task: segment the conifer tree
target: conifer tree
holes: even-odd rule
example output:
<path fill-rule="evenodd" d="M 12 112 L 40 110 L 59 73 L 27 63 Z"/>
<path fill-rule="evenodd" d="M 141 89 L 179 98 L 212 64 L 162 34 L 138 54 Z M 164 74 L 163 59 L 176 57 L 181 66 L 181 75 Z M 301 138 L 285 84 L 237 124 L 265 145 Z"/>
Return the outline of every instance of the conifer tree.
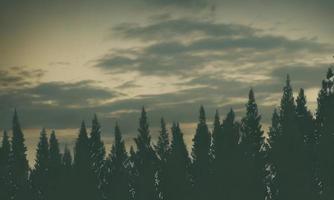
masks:
<path fill-rule="evenodd" d="M 108 172 L 106 178 L 107 182 L 106 187 L 106 195 L 107 199 L 118 200 L 130 200 L 130 190 L 129 173 L 127 168 L 128 166 L 127 161 L 128 163 L 128 156 L 125 147 L 124 140 L 122 139 L 122 135 L 118 124 L 116 124 L 114 132 L 115 135 L 114 139 L 114 143 L 111 150 L 110 154 L 107 159 Z"/>
<path fill-rule="evenodd" d="M 92 122 L 92 128 L 90 136 L 90 160 L 92 168 L 92 169 L 96 174 L 98 181 L 97 179 L 98 183 L 100 180 L 101 170 L 104 163 L 105 153 L 105 149 L 104 144 L 101 138 L 101 127 L 96 114 L 95 114 L 93 119 Z"/>
<path fill-rule="evenodd" d="M 310 199 L 314 200 L 319 199 L 319 190 L 317 176 L 317 165 L 316 144 L 317 146 L 319 136 L 315 130 L 315 121 L 312 114 L 308 109 L 306 103 L 307 105 L 306 97 L 302 88 L 301 88 L 298 95 L 296 99 L 296 109 L 298 125 L 302 135 L 303 135 L 304 145 L 304 153 L 306 157 L 304 168 L 306 177 L 306 190 L 310 191 Z"/>
<path fill-rule="evenodd" d="M 12 138 L 11 142 L 12 150 L 10 156 L 10 171 L 9 173 L 11 178 L 10 182 L 11 186 L 11 191 L 9 192 L 13 200 L 26 200 L 29 195 L 28 192 L 28 174 L 29 168 L 28 161 L 26 157 L 26 153 L 27 149 L 24 143 L 25 142 L 24 135 L 21 128 L 18 117 L 17 111 L 15 109 L 14 114 L 12 128 Z"/>
<path fill-rule="evenodd" d="M 265 182 L 267 186 L 267 199 L 272 200 L 278 200 L 278 194 L 279 190 L 278 183 L 278 178 L 276 170 L 276 167 L 274 163 L 274 159 L 272 153 L 272 148 L 276 149 L 276 143 L 281 135 L 280 124 L 280 117 L 276 108 L 275 107 L 272 117 L 272 121 L 270 129 L 269 127 L 268 140 L 268 147 L 266 150 L 267 155 L 266 158 L 266 164 L 268 172 L 267 173 Z"/>
<path fill-rule="evenodd" d="M 169 153 L 170 146 L 169 145 L 169 139 L 168 132 L 166 128 L 166 124 L 163 118 L 161 118 L 160 123 L 160 135 L 159 135 L 157 144 L 155 146 L 155 150 L 157 154 L 157 155 L 161 161 L 165 162 Z"/>
<path fill-rule="evenodd" d="M 156 183 L 157 158 L 153 148 L 151 144 L 151 138 L 150 134 L 148 121 L 146 112 L 144 108 L 142 108 L 141 116 L 139 122 L 139 126 L 138 130 L 139 134 L 135 139 L 135 141 L 137 148 L 135 159 L 135 167 L 137 171 L 137 176 L 135 182 L 135 194 L 136 200 L 154 200 L 157 198 Z"/>
<path fill-rule="evenodd" d="M 210 189 L 208 177 L 209 177 L 210 168 L 210 156 L 211 136 L 208 127 L 206 123 L 206 118 L 204 108 L 205 107 L 201 106 L 199 120 L 194 138 L 193 137 L 192 157 L 193 161 L 192 165 L 193 185 L 193 189 L 194 198 L 197 199 L 202 200 L 206 199 Z"/>
<path fill-rule="evenodd" d="M 212 141 L 210 153 L 211 155 L 211 160 L 214 160 L 215 156 L 216 142 L 218 136 L 219 138 L 219 134 L 221 134 L 221 125 L 220 118 L 218 110 L 217 109 L 214 117 L 213 129 L 212 134 Z"/>
<path fill-rule="evenodd" d="M 334 167 L 334 158 L 333 154 L 334 150 L 334 122 L 334 101 L 333 78 L 333 72 L 331 68 L 328 70 L 326 79 L 322 83 L 322 87 L 319 93 L 318 98 L 318 104 L 316 116 L 316 131 L 317 135 L 320 135 L 318 147 L 319 171 L 319 177 L 322 184 L 321 198 L 327 200 L 334 198 L 334 175 L 333 171 Z"/>
<path fill-rule="evenodd" d="M 75 145 L 74 154 L 74 161 L 73 165 L 74 169 L 75 191 L 76 197 L 75 199 L 87 200 L 96 199 L 100 198 L 96 183 L 96 175 L 91 167 L 90 152 L 90 144 L 85 124 L 86 123 L 82 122 L 78 138 Z"/>
<path fill-rule="evenodd" d="M 48 196 L 50 200 L 55 200 L 60 199 L 59 194 L 61 194 L 61 182 L 62 162 L 61 158 L 62 156 L 59 149 L 59 145 L 58 140 L 57 140 L 55 131 L 53 130 L 51 133 L 49 141 L 49 146 L 50 144 L 49 151 L 50 160 L 49 163 L 49 183 Z"/>
<path fill-rule="evenodd" d="M 77 190 L 73 189 L 73 186 L 78 183 L 73 179 L 77 178 L 74 175 L 72 163 L 72 156 L 70 151 L 67 146 L 68 145 L 65 145 L 64 152 L 61 159 L 61 171 L 59 179 L 60 189 L 61 190 L 60 194 L 56 195 L 54 199 L 56 200 L 56 198 L 64 200 L 72 200 L 77 198 L 76 192 L 78 192 Z"/>
<path fill-rule="evenodd" d="M 47 192 L 49 185 L 49 173 L 49 165 L 50 167 L 49 158 L 49 145 L 46 130 L 43 128 L 40 134 L 40 137 L 36 152 L 36 158 L 34 168 L 31 175 L 31 183 L 34 194 L 34 199 L 38 200 L 40 199 L 41 200 L 48 199 Z"/>
<path fill-rule="evenodd" d="M 8 184 L 9 180 L 9 175 L 8 177 L 9 170 L 9 166 L 11 147 L 8 135 L 7 136 L 7 131 L 4 131 L 2 139 L 1 147 L 0 152 L 0 199 L 10 199 L 10 197 L 8 194 L 10 190 L 10 185 Z"/>
<path fill-rule="evenodd" d="M 158 185 L 159 195 L 161 199 L 163 197 L 166 190 L 166 186 L 167 188 L 168 186 L 166 182 L 166 176 L 165 171 L 167 159 L 169 155 L 170 151 L 170 143 L 167 129 L 166 128 L 166 124 L 163 118 L 161 118 L 160 123 L 160 132 L 157 143 L 154 147 L 158 157 L 158 180 L 159 178 Z"/>
<path fill-rule="evenodd" d="M 166 166 L 163 170 L 163 174 L 166 185 L 164 192 L 164 199 L 172 200 L 176 200 L 181 199 L 186 200 L 190 199 L 191 195 L 191 189 L 190 166 L 191 162 L 188 153 L 179 124 L 180 123 L 173 123 L 172 130 L 172 141 L 171 146 L 170 153 L 167 158 Z"/>
<path fill-rule="evenodd" d="M 215 133 L 215 150 L 214 148 L 215 155 L 215 159 L 213 165 L 213 178 L 214 183 L 213 190 L 213 199 L 220 199 L 241 200 L 240 195 L 240 189 L 243 182 L 243 177 L 240 171 L 243 170 L 241 150 L 239 146 L 239 140 L 240 136 L 239 131 L 239 126 L 235 120 L 235 112 L 231 109 L 223 121 L 221 125 L 220 132 Z"/>
<path fill-rule="evenodd" d="M 246 105 L 246 116 L 242 119 L 241 124 L 241 133 L 242 135 L 241 144 L 245 158 L 245 164 L 244 168 L 248 170 L 243 170 L 244 174 L 244 182 L 243 193 L 245 198 L 256 199 L 264 199 L 265 195 L 264 174 L 265 170 L 264 165 L 264 156 L 260 149 L 263 147 L 264 142 L 264 138 L 261 124 L 260 123 L 261 117 L 259 113 L 254 94 L 252 88 L 249 92 L 249 99 Z"/>
<path fill-rule="evenodd" d="M 281 100 L 280 113 L 280 133 L 276 140 L 272 145 L 272 150 L 273 162 L 275 166 L 278 187 L 278 198 L 287 200 L 304 199 L 310 198 L 309 191 L 307 191 L 306 183 L 305 164 L 305 156 L 303 136 L 298 127 L 296 108 L 289 76 L 287 76 L 286 84 L 283 90 L 283 95 Z"/>

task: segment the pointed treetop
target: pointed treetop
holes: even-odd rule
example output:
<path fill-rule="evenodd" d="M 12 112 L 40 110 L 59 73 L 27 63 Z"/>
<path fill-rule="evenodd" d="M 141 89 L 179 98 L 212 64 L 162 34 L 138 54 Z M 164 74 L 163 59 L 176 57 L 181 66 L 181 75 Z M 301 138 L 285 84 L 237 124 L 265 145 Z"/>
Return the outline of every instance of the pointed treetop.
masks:
<path fill-rule="evenodd" d="M 333 77 L 334 74 L 333 73 L 332 68 L 329 68 L 327 72 L 327 77 L 326 75 L 327 79 L 331 79 L 329 78 Z"/>
<path fill-rule="evenodd" d="M 206 123 L 206 119 L 205 112 L 203 105 L 201 105 L 200 109 L 199 122 L 202 123 Z"/>
<path fill-rule="evenodd" d="M 291 83 L 290 77 L 289 73 L 288 75 L 287 73 L 286 82 L 286 86 L 290 86 L 290 81 Z"/>
<path fill-rule="evenodd" d="M 255 101 L 255 97 L 253 89 L 251 88 L 249 92 L 249 101 L 255 102 L 253 101 Z"/>
<path fill-rule="evenodd" d="M 214 121 L 214 125 L 215 127 L 220 125 L 220 117 L 218 109 L 217 109 L 215 113 Z"/>

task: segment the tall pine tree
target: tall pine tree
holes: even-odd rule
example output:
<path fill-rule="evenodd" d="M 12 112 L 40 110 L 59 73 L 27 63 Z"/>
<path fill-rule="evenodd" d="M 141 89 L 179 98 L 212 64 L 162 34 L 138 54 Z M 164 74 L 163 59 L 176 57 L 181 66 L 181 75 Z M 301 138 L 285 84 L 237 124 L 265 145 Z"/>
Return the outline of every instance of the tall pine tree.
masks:
<path fill-rule="evenodd" d="M 278 198 L 288 200 L 303 199 L 307 199 L 311 196 L 306 186 L 307 176 L 304 165 L 305 165 L 305 160 L 304 139 L 300 130 L 299 130 L 295 104 L 289 76 L 287 76 L 286 84 L 283 90 L 283 95 L 281 100 L 280 113 L 280 133 L 277 138 L 276 141 L 271 144 L 272 150 L 273 164 L 274 162 L 276 173 L 276 179 L 278 187 Z"/>
<path fill-rule="evenodd" d="M 318 96 L 318 106 L 316 116 L 316 131 L 320 136 L 318 147 L 319 171 L 320 178 L 322 185 L 321 198 L 327 200 L 334 198 L 334 175 L 333 171 L 334 167 L 334 158 L 333 154 L 334 150 L 334 122 L 334 91 L 333 87 L 334 83 L 334 77 L 332 69 L 328 69 L 328 70 L 326 79 L 323 80 L 321 89 Z"/>
<path fill-rule="evenodd" d="M 168 132 L 166 126 L 166 124 L 163 118 L 161 118 L 160 123 L 160 132 L 157 143 L 154 147 L 158 157 L 158 180 L 159 178 L 158 185 L 159 195 L 161 199 L 164 195 L 168 186 L 166 182 L 166 176 L 165 172 L 166 170 L 165 168 L 167 167 L 166 164 L 170 151 L 170 144 Z"/>
<path fill-rule="evenodd" d="M 139 126 L 138 130 L 139 134 L 135 139 L 135 141 L 137 148 L 135 159 L 135 167 L 137 171 L 137 177 L 135 177 L 135 194 L 136 200 L 154 200 L 157 198 L 156 183 L 157 159 L 155 152 L 151 144 L 151 138 L 150 134 L 148 121 L 146 112 L 144 108 L 142 108 L 141 116 L 139 122 Z"/>
<path fill-rule="evenodd" d="M 213 186 L 212 199 L 220 199 L 241 200 L 241 194 L 240 190 L 243 183 L 243 177 L 240 171 L 243 170 L 242 160 L 243 160 L 239 143 L 240 136 L 239 129 L 239 124 L 235 120 L 235 112 L 231 109 L 223 121 L 221 125 L 220 132 L 217 132 L 214 137 L 215 145 L 214 144 L 215 159 L 213 163 L 213 180 L 215 184 Z"/>
<path fill-rule="evenodd" d="M 58 140 L 57 140 L 55 131 L 53 130 L 52 130 L 49 141 L 49 188 L 47 192 L 50 200 L 55 200 L 60 199 L 61 189 L 61 179 L 62 165 L 62 156 L 60 152 Z"/>
<path fill-rule="evenodd" d="M 106 184 L 104 185 L 105 189 L 105 192 L 107 199 L 118 200 L 129 200 L 131 196 L 130 193 L 130 184 L 128 168 L 128 156 L 125 147 L 124 140 L 122 139 L 122 135 L 118 124 L 116 124 L 114 132 L 115 136 L 114 137 L 114 143 L 111 150 L 110 154 L 107 159 L 106 163 L 107 167 L 107 171 L 105 179 L 106 179 Z"/>
<path fill-rule="evenodd" d="M 191 187 L 190 166 L 191 162 L 188 153 L 179 124 L 180 123 L 173 123 L 172 130 L 172 139 L 170 153 L 167 158 L 166 166 L 163 170 L 162 174 L 164 178 L 165 184 L 164 190 L 163 199 L 174 200 L 180 200 L 178 199 L 186 200 L 190 199 L 191 195 Z"/>
<path fill-rule="evenodd" d="M 40 134 L 40 137 L 36 152 L 36 158 L 34 168 L 31 175 L 31 183 L 34 194 L 34 199 L 39 200 L 50 199 L 47 195 L 47 191 L 49 187 L 49 182 L 51 177 L 49 177 L 49 145 L 46 130 L 43 128 Z"/>
<path fill-rule="evenodd" d="M 195 135 L 193 139 L 192 156 L 193 161 L 192 165 L 193 185 L 193 191 L 194 199 L 203 200 L 207 198 L 210 190 L 209 182 L 210 162 L 210 156 L 211 136 L 208 127 L 206 123 L 206 118 L 204 108 L 202 105 L 200 109 L 199 121 L 197 127 Z"/>
<path fill-rule="evenodd" d="M 26 200 L 29 195 L 28 174 L 29 168 L 28 161 L 26 157 L 26 153 L 27 149 L 24 143 L 25 142 L 24 135 L 21 128 L 18 117 L 17 111 L 15 109 L 14 114 L 12 128 L 12 150 L 10 156 L 10 171 L 9 173 L 12 180 L 10 181 L 11 185 L 11 191 L 9 192 L 13 200 Z"/>
<path fill-rule="evenodd" d="M 245 158 L 245 164 L 244 168 L 248 170 L 243 170 L 240 172 L 244 172 L 244 182 L 243 193 L 245 198 L 254 199 L 264 199 L 265 195 L 264 174 L 265 170 L 264 165 L 264 155 L 261 151 L 264 143 L 264 132 L 262 131 L 262 127 L 260 123 L 261 117 L 259 113 L 254 94 L 252 88 L 249 92 L 249 99 L 246 105 L 246 116 L 242 119 L 241 124 L 241 135 L 242 133 L 241 145 L 243 149 Z"/>
<path fill-rule="evenodd" d="M 74 174 L 75 186 L 74 191 L 75 189 L 76 199 L 87 200 L 96 199 L 98 200 L 100 197 L 99 192 L 97 188 L 96 181 L 96 175 L 91 167 L 91 158 L 90 144 L 85 124 L 86 123 L 82 122 L 78 138 L 76 141 L 74 152 Z"/>
<path fill-rule="evenodd" d="M 0 152 L 0 199 L 10 199 L 9 193 L 10 189 L 10 183 L 9 185 L 10 177 L 8 176 L 9 174 L 9 166 L 11 147 L 7 131 L 4 131 L 2 139 L 1 147 Z"/>

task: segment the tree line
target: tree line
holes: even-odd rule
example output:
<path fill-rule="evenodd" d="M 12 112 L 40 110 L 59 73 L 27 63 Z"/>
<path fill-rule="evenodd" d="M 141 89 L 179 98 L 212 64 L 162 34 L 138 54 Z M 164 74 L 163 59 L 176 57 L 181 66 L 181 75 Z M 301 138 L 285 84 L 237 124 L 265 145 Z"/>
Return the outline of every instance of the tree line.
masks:
<path fill-rule="evenodd" d="M 203 105 L 200 107 L 198 123 L 194 137 L 191 152 L 188 152 L 180 124 L 175 121 L 169 131 L 163 118 L 161 120 L 160 132 L 157 142 L 152 144 L 147 113 L 143 107 L 139 121 L 138 134 L 134 139 L 136 145 L 127 152 L 119 124 L 114 125 L 114 141 L 110 153 L 106 152 L 101 136 L 101 127 L 96 114 L 92 121 L 91 130 L 88 131 L 83 120 L 72 153 L 67 147 L 61 152 L 55 131 L 51 131 L 49 138 L 45 129 L 41 130 L 34 166 L 30 169 L 26 155 L 25 141 L 16 110 L 12 122 L 12 135 L 11 140 L 5 130 L 0 151 L 0 199 L 9 200 L 174 200 L 248 200 L 334 200 L 334 106 L 333 73 L 330 68 L 319 92 L 317 110 L 313 115 L 308 108 L 304 90 L 300 89 L 298 96 L 294 98 L 289 76 L 287 77 L 279 107 L 274 110 L 272 117 L 272 124 L 266 137 L 261 124 L 261 118 L 255 98 L 254 91 L 250 89 L 245 115 L 238 121 L 232 108 L 222 121 L 217 110 L 214 118 L 213 129 L 209 130 Z"/>

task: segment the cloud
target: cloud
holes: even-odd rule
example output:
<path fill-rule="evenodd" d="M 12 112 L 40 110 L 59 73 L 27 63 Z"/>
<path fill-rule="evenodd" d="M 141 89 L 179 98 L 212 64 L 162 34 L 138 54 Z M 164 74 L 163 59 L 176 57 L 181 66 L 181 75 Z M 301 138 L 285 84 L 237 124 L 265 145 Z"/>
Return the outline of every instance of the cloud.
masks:
<path fill-rule="evenodd" d="M 2 89 L 15 88 L 24 87 L 37 83 L 44 74 L 46 72 L 40 69 L 32 70 L 28 70 L 28 66 L 13 66 L 15 67 L 11 67 L 4 69 L 0 69 L 0 88 Z"/>

